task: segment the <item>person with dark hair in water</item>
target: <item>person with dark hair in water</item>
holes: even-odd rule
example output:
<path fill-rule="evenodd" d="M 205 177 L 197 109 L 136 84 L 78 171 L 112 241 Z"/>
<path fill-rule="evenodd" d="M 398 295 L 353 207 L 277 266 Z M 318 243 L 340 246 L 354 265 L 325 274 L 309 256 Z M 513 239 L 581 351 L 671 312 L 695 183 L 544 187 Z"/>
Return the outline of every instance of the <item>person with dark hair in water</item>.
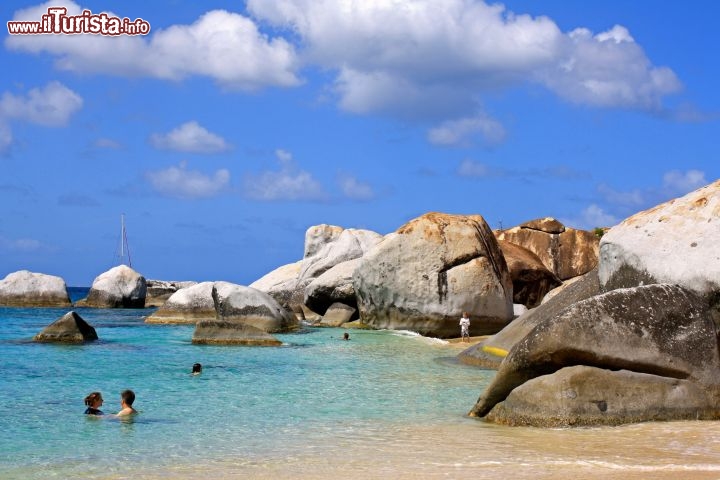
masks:
<path fill-rule="evenodd" d="M 133 391 L 128 389 L 129 390 L 124 390 L 121 394 L 121 411 L 117 413 L 117 417 L 127 416 L 137 414 L 137 412 L 132 406 L 135 399 L 135 395 Z"/>
<path fill-rule="evenodd" d="M 191 375 L 198 375 L 202 373 L 202 365 L 199 363 L 194 363 L 192 367 Z"/>
<path fill-rule="evenodd" d="M 84 402 L 87 408 L 83 414 L 90 415 L 97 415 L 95 416 L 103 415 L 103 411 L 99 410 L 103 403 L 103 399 L 100 392 L 93 392 L 85 398 Z"/>

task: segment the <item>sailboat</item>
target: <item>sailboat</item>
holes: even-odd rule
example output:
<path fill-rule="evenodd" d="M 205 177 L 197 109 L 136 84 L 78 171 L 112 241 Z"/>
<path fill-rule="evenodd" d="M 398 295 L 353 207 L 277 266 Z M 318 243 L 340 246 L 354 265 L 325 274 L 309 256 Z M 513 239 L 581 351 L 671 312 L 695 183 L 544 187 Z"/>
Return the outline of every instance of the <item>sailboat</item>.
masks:
<path fill-rule="evenodd" d="M 125 223 L 125 214 L 121 214 L 121 230 L 120 243 L 118 255 L 119 259 L 119 264 L 125 264 L 131 268 L 132 268 L 132 263 L 128 241 L 127 237 L 127 233 Z"/>

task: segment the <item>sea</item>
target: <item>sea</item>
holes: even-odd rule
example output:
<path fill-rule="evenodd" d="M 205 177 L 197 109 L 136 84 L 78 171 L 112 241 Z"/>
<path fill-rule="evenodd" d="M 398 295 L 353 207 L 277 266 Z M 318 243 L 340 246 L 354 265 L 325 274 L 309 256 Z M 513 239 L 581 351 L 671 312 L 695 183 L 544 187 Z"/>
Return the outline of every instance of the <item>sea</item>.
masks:
<path fill-rule="evenodd" d="M 0 308 L 0 479 L 205 479 L 209 478 L 296 479 L 570 479 L 720 479 L 720 422 L 662 422 L 598 428 L 543 429 L 499 426 L 465 416 L 495 372 L 457 364 L 456 357 L 463 346 L 402 331 L 350 330 L 350 341 L 342 340 L 343 329 L 307 327 L 295 334 L 279 335 L 282 347 L 200 346 L 191 344 L 193 326 L 145 324 L 144 319 L 152 310 L 76 309 L 97 331 L 100 341 L 82 345 L 35 344 L 31 338 L 69 309 Z M 105 400 L 102 410 L 108 415 L 120 410 L 120 391 L 130 388 L 135 392 L 138 415 L 130 419 L 83 416 L 85 395 L 100 390 Z M 203 365 L 202 375 L 191 376 L 191 368 L 196 361 Z M 72 289 L 73 300 L 83 297 L 87 289 Z"/>

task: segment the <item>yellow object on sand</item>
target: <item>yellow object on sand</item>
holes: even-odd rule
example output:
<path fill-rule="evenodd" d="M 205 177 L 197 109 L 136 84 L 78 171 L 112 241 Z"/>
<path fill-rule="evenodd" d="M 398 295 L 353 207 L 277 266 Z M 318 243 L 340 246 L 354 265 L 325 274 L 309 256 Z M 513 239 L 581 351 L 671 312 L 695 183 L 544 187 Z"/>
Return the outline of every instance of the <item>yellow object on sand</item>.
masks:
<path fill-rule="evenodd" d="M 508 354 L 508 351 L 498 347 L 488 346 L 487 345 L 482 347 L 482 350 L 486 353 L 496 356 L 505 358 Z"/>

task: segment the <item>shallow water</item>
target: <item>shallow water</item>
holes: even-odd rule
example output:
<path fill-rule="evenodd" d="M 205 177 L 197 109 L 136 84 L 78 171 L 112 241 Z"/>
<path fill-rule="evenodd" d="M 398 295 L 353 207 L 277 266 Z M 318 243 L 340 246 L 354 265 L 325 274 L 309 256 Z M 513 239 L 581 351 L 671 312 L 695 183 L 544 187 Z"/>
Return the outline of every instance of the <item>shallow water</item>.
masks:
<path fill-rule="evenodd" d="M 273 478 L 488 478 L 500 475 L 527 478 L 720 478 L 720 422 L 682 422 L 645 424 L 608 428 L 547 430 L 493 426 L 464 416 L 494 373 L 459 365 L 453 360 L 460 347 L 402 332 L 351 331 L 351 341 L 341 341 L 342 329 L 308 329 L 299 334 L 279 336 L 286 346 L 275 348 L 192 346 L 192 326 L 145 325 L 141 319 L 150 310 L 77 310 L 97 331 L 101 341 L 84 346 L 61 346 L 31 343 L 30 339 L 66 309 L 0 309 L 0 346 L 5 374 L 0 378 L 0 402 L 6 407 L 0 420 L 0 479 L 67 478 L 198 478 L 218 477 Z M 83 416 L 83 397 L 95 389 L 104 392 L 106 414 L 119 410 L 119 392 L 127 387 L 136 390 L 139 415 L 131 422 Z M 193 377 L 189 374 L 193 362 L 203 363 L 203 375 Z"/>

